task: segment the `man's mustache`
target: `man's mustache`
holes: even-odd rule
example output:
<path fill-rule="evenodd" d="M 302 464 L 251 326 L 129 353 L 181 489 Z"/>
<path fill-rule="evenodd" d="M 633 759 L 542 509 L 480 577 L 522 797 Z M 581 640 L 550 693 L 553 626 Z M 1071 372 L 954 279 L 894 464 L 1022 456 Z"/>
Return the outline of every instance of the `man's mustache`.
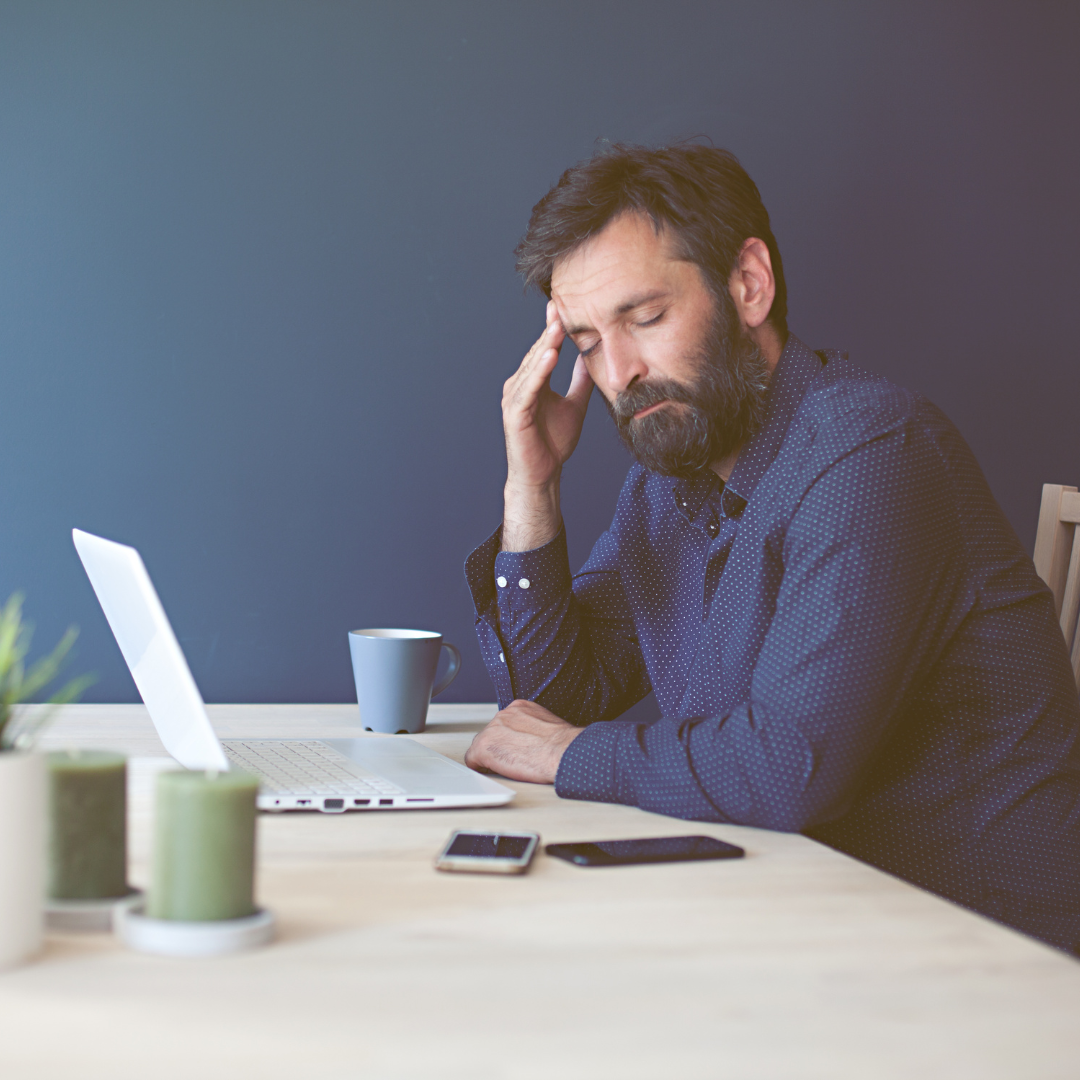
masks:
<path fill-rule="evenodd" d="M 618 395 L 613 403 L 608 403 L 610 412 L 616 421 L 626 425 L 638 412 L 665 401 L 693 405 L 693 390 L 674 380 L 668 379 L 636 383 Z"/>

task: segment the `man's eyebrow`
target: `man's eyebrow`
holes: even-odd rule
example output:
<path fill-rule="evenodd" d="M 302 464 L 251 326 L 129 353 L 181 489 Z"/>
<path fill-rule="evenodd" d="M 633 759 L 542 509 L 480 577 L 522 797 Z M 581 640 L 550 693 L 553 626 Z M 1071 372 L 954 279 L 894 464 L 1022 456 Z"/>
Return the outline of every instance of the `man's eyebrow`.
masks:
<path fill-rule="evenodd" d="M 618 305 L 614 312 L 615 316 L 621 316 L 654 301 L 665 298 L 669 295 L 669 291 L 661 289 L 632 298 Z M 564 329 L 566 334 L 571 337 L 593 330 L 593 327 L 586 325 L 578 325 Z"/>

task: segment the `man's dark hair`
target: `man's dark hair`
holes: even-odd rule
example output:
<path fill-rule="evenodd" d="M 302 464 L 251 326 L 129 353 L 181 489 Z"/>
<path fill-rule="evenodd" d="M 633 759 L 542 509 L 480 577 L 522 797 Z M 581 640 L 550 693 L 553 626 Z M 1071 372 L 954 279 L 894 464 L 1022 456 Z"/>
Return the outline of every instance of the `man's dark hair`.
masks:
<path fill-rule="evenodd" d="M 699 144 L 683 144 L 654 149 L 637 145 L 613 144 L 590 159 L 567 169 L 553 188 L 534 206 L 525 236 L 516 249 L 517 267 L 527 286 L 536 286 L 550 298 L 553 265 L 626 211 L 648 213 L 657 231 L 667 227 L 672 233 L 681 258 L 698 265 L 714 295 L 726 294 L 742 243 L 751 236 L 763 240 L 769 249 L 777 289 L 768 320 L 782 336 L 786 334 L 786 290 L 780 254 L 758 188 L 731 152 Z"/>

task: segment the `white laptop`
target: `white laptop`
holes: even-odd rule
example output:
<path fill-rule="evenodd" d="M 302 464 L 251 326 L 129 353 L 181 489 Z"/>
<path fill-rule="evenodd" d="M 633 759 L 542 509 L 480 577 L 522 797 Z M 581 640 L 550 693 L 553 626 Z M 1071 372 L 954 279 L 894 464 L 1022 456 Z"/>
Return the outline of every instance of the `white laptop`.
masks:
<path fill-rule="evenodd" d="M 138 551 L 77 529 L 72 531 L 76 549 L 163 745 L 179 764 L 189 769 L 224 771 L 234 766 L 260 776 L 259 808 L 272 811 L 309 810 L 337 813 L 353 810 L 423 809 L 507 804 L 515 795 L 511 789 L 470 769 L 405 736 L 363 736 L 351 739 L 249 739 L 220 741 L 212 729 L 201 695 Z"/>

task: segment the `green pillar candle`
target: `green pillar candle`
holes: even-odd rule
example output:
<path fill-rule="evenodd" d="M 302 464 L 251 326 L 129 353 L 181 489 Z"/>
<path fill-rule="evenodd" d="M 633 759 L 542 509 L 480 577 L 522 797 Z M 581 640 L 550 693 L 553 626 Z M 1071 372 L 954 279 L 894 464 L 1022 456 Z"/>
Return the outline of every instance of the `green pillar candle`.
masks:
<path fill-rule="evenodd" d="M 253 892 L 257 778 L 244 772 L 169 771 L 160 774 L 157 781 L 152 879 L 147 902 L 147 915 L 154 918 L 183 921 L 212 921 L 245 917 L 254 914 Z"/>
<path fill-rule="evenodd" d="M 103 899 L 127 894 L 126 807 L 126 761 L 122 755 L 103 751 L 73 751 L 48 754 L 49 820 L 49 859 L 48 896 L 53 899 L 72 900 Z"/>

